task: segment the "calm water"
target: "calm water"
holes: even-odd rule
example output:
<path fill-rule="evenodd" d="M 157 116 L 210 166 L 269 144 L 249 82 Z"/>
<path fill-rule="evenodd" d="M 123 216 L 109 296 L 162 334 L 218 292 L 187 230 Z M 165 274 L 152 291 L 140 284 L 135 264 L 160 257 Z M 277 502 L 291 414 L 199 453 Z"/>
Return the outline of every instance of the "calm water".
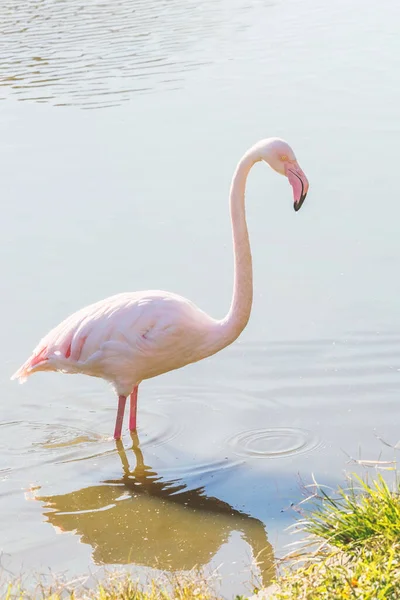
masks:
<path fill-rule="evenodd" d="M 325 484 L 341 483 L 350 456 L 371 459 L 393 457 L 376 436 L 394 444 L 400 437 L 397 414 L 400 386 L 399 233 L 398 151 L 400 128 L 400 6 L 395 0 L 316 3 L 309 0 L 177 0 L 169 1 L 7 0 L 2 8 L 0 93 L 1 215 L 1 360 L 2 406 L 0 426 L 0 545 L 2 566 L 15 574 L 50 570 L 72 576 L 126 564 L 143 580 L 164 570 L 175 572 L 202 565 L 209 573 L 218 568 L 225 596 L 248 590 L 249 571 L 268 584 L 273 556 L 280 556 L 291 539 L 285 529 L 296 516 L 289 506 L 302 498 L 301 481 L 310 482 L 312 473 Z M 289 184 L 259 164 L 250 175 L 247 200 L 255 270 L 255 299 L 251 321 L 238 342 L 215 357 L 141 385 L 138 440 L 126 436 L 117 448 L 111 437 L 117 404 L 107 384 L 81 377 L 39 374 L 22 387 L 8 379 L 48 329 L 78 307 L 120 291 L 161 287 L 186 295 L 215 316 L 223 316 L 229 307 L 232 279 L 231 235 L 226 199 L 236 161 L 250 144 L 269 135 L 283 136 L 292 144 L 312 186 L 303 210 L 294 214 Z M 260 568 L 251 567 L 260 552 Z"/>

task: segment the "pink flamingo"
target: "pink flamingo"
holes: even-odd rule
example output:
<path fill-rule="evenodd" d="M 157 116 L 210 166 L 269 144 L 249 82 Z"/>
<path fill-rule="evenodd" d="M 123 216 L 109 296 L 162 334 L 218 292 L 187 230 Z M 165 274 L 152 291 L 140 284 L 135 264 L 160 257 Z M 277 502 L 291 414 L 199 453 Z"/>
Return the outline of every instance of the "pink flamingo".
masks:
<path fill-rule="evenodd" d="M 187 299 L 172 293 L 161 291 L 144 291 L 118 294 L 81 309 L 64 320 L 41 340 L 30 357 L 16 372 L 11 379 L 18 379 L 22 384 L 30 374 L 40 371 L 59 371 L 70 374 L 79 373 L 101 378 L 110 382 L 118 395 L 118 406 L 114 435 L 114 439 L 120 439 L 127 397 L 130 395 L 130 409 L 129 430 L 136 430 L 138 386 L 142 381 L 198 361 L 216 353 L 235 341 L 248 323 L 251 310 L 253 293 L 252 274 L 252 260 L 245 214 L 245 185 L 250 170 L 257 161 L 265 161 L 277 172 L 287 177 L 293 189 L 295 211 L 299 210 L 305 199 L 309 186 L 307 178 L 301 169 L 291 148 L 285 141 L 277 138 L 269 138 L 259 142 L 247 151 L 237 165 L 230 188 L 230 210 L 232 226 L 234 258 L 234 277 L 233 296 L 229 312 L 221 321 L 212 318 Z"/>

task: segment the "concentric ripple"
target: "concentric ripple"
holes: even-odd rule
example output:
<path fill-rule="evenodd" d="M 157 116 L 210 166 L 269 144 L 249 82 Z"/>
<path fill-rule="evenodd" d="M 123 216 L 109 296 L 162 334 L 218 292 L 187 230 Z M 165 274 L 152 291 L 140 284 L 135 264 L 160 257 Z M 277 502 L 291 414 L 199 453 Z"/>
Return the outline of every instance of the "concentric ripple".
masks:
<path fill-rule="evenodd" d="M 139 428 L 140 441 L 142 447 L 156 447 L 168 443 L 179 435 L 183 427 L 176 420 L 172 421 L 168 416 L 161 412 L 151 409 L 144 408 L 141 413 L 141 422 Z"/>
<path fill-rule="evenodd" d="M 101 441 L 105 437 L 96 433 L 82 430 L 72 426 L 66 425 L 45 423 L 33 421 L 8 421 L 0 424 L 1 427 L 14 428 L 18 429 L 19 440 L 27 438 L 21 434 L 24 429 L 28 428 L 30 433 L 30 442 L 27 446 L 20 445 L 18 449 L 19 454 L 24 451 L 29 452 L 43 448 L 44 449 L 67 448 L 78 444 Z"/>
<path fill-rule="evenodd" d="M 234 436 L 228 440 L 228 443 L 236 455 L 247 458 L 256 458 L 263 459 L 280 458 L 307 453 L 321 445 L 319 438 L 310 431 L 298 428 L 272 428 L 268 429 L 257 429 L 244 432 Z"/>

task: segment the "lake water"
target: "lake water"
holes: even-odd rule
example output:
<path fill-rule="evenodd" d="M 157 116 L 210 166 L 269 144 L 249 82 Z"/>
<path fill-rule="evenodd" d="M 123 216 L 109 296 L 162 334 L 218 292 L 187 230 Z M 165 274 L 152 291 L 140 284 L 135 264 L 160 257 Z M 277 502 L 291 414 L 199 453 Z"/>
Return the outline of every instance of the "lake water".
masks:
<path fill-rule="evenodd" d="M 302 499 L 302 486 L 314 477 L 329 486 L 342 482 L 350 458 L 391 459 L 394 454 L 376 436 L 393 445 L 399 440 L 400 346 L 400 262 L 398 153 L 400 129 L 400 5 L 395 0 L 316 3 L 311 0 L 102 0 L 6 0 L 2 4 L 0 94 L 1 219 L 0 223 L 1 297 L 0 531 L 1 566 L 13 574 L 51 571 L 71 577 L 126 565 L 143 581 L 163 571 L 187 571 L 196 565 L 219 573 L 224 596 L 249 591 L 250 575 L 268 584 L 273 556 L 282 556 L 292 538 L 285 529 L 297 516 L 290 506 Z M 247 211 L 254 260 L 255 296 L 251 321 L 237 343 L 210 359 L 140 385 L 137 440 L 126 434 L 118 448 L 111 438 L 117 404 L 110 388 L 100 380 L 39 373 L 21 387 L 9 379 L 44 333 L 75 309 L 117 292 L 160 287 L 183 294 L 218 318 L 229 308 L 232 280 L 232 250 L 227 198 L 233 169 L 243 152 L 260 138 L 277 135 L 288 139 L 311 183 L 303 210 L 294 213 L 290 185 L 261 164 L 254 168 L 248 182 Z M 260 568 L 253 567 L 255 556 L 261 557 Z"/>

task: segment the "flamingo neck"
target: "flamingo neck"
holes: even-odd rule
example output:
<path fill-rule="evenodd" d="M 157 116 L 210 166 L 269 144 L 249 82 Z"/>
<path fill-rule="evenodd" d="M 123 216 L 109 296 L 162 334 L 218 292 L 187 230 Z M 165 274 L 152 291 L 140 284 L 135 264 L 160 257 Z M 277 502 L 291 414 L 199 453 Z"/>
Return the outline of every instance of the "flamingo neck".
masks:
<path fill-rule="evenodd" d="M 243 157 L 238 164 L 233 177 L 230 192 L 230 211 L 232 227 L 234 262 L 234 277 L 233 294 L 230 309 L 225 318 L 219 322 L 220 329 L 219 336 L 222 348 L 232 343 L 241 333 L 248 323 L 251 311 L 253 295 L 253 283 L 252 260 L 245 210 L 245 188 L 248 175 L 253 165 L 261 159 L 256 149 L 252 147 Z"/>

